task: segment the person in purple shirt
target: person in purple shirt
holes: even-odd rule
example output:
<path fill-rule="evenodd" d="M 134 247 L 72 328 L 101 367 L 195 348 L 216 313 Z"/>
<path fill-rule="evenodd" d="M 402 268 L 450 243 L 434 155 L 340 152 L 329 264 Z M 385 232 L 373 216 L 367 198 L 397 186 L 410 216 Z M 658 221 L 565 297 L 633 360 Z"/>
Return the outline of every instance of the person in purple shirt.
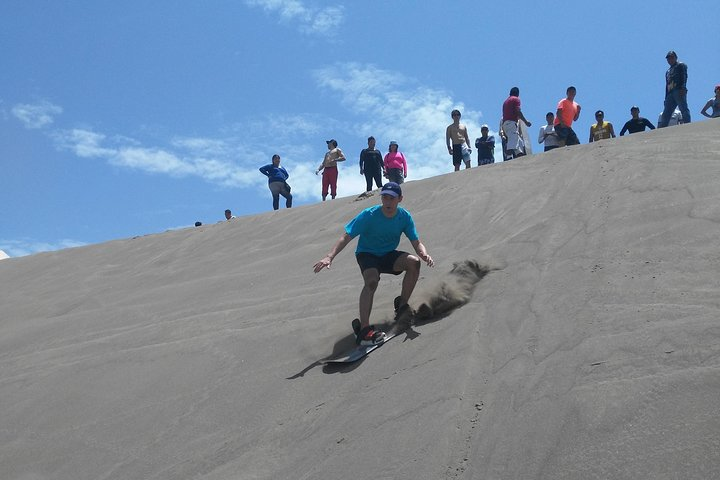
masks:
<path fill-rule="evenodd" d="M 398 205 L 403 199 L 401 186 L 393 182 L 388 182 L 381 189 L 382 204 L 365 209 L 347 224 L 343 234 L 327 255 L 314 265 L 314 272 L 318 273 L 324 269 L 329 269 L 334 259 L 355 237 L 359 236 L 356 257 L 364 282 L 359 299 L 359 317 L 351 321 L 357 345 L 370 345 L 383 342 L 386 334 L 370 324 L 370 316 L 375 292 L 378 286 L 381 274 L 399 275 L 405 273 L 402 283 L 401 293 L 394 301 L 396 321 L 407 321 L 414 315 L 407 303 L 419 278 L 421 264 L 421 260 L 431 267 L 435 264 L 418 236 L 411 213 Z M 409 239 L 417 255 L 397 250 L 402 233 Z"/>

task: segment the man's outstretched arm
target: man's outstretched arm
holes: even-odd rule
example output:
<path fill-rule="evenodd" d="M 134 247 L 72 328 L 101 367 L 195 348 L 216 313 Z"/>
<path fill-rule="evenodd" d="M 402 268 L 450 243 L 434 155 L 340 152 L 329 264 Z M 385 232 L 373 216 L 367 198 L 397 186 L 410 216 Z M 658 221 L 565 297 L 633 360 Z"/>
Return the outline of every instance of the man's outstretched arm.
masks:
<path fill-rule="evenodd" d="M 325 268 L 329 268 L 332 263 L 333 259 L 344 249 L 346 245 L 352 241 L 352 237 L 346 233 L 344 233 L 332 248 L 330 252 L 322 259 L 314 265 L 314 272 L 317 273 Z"/>

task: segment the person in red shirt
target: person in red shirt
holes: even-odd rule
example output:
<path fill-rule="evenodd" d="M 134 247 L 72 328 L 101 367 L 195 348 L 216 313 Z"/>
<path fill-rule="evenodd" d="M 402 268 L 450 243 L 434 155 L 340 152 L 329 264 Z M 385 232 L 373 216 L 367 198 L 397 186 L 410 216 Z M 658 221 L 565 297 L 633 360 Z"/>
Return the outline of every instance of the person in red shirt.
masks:
<path fill-rule="evenodd" d="M 574 101 L 576 94 L 576 88 L 573 86 L 569 86 L 566 91 L 567 96 L 558 103 L 557 110 L 557 114 L 554 123 L 554 128 L 556 133 L 562 144 L 563 139 L 566 146 L 580 144 L 579 139 L 571 127 L 573 122 L 578 120 L 581 110 L 581 106 Z"/>
<path fill-rule="evenodd" d="M 504 102 L 502 108 L 503 115 L 502 122 L 502 129 L 505 134 L 507 140 L 507 144 L 506 148 L 509 158 L 515 158 L 521 154 L 519 126 L 518 121 L 522 120 L 529 128 L 532 123 L 526 120 L 521 110 L 521 102 L 519 96 L 519 87 L 512 87 L 510 91 L 509 96 Z"/>

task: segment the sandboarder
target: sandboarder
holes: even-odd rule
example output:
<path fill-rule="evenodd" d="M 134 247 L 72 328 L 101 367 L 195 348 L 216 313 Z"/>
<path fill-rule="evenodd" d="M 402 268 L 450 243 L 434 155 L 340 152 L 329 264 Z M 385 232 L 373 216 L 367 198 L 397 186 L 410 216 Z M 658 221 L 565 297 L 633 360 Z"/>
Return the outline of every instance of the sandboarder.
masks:
<path fill-rule="evenodd" d="M 364 282 L 359 299 L 359 319 L 353 320 L 352 326 L 356 336 L 356 343 L 360 345 L 370 345 L 383 342 L 385 334 L 369 323 L 375 291 L 378 285 L 381 273 L 397 275 L 405 272 L 400 296 L 395 298 L 394 303 L 396 321 L 402 321 L 413 315 L 408 302 L 419 277 L 421 260 L 432 268 L 434 262 L 419 239 L 412 216 L 408 211 L 398 205 L 403 199 L 401 187 L 397 183 L 388 182 L 381 189 L 382 204 L 363 210 L 345 226 L 345 231 L 326 256 L 314 265 L 315 274 L 331 266 L 333 260 L 356 236 L 360 236 L 356 250 L 356 258 L 362 274 Z M 418 256 L 397 250 L 402 233 L 407 236 Z"/>

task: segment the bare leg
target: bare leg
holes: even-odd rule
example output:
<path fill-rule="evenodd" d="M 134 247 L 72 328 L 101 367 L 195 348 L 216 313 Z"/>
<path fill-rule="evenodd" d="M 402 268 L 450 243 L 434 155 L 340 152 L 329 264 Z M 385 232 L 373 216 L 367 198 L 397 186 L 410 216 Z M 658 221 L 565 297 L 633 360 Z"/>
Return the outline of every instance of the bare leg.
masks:
<path fill-rule="evenodd" d="M 414 255 L 407 254 L 399 257 L 395 262 L 394 267 L 395 271 L 405 271 L 405 273 L 402 284 L 400 306 L 407 304 L 419 278 L 421 262 L 419 258 Z"/>
<path fill-rule="evenodd" d="M 378 270 L 374 268 L 370 268 L 363 272 L 364 286 L 361 292 L 359 300 L 359 317 L 361 325 L 361 329 L 370 325 L 369 319 L 373 304 L 374 294 L 378 286 L 380 274 Z"/>

